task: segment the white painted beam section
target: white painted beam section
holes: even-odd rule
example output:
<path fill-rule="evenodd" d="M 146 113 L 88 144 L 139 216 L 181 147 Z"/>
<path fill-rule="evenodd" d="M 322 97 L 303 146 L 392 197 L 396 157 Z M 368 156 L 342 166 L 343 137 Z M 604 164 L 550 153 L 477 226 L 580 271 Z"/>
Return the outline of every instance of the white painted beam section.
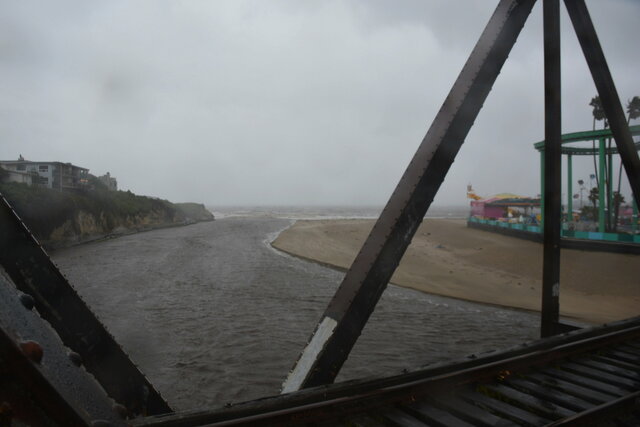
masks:
<path fill-rule="evenodd" d="M 287 378 L 283 384 L 282 393 L 287 393 L 299 390 L 302 384 L 320 353 L 331 336 L 334 330 L 337 325 L 337 321 L 329 317 L 325 317 L 318 327 L 309 343 L 306 347 L 294 368 L 289 374 Z"/>

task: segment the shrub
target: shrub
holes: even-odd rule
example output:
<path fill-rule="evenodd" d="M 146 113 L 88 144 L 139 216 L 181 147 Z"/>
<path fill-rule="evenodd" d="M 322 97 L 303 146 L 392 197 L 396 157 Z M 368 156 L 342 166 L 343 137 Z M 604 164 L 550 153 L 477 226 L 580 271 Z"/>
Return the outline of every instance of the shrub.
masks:
<path fill-rule="evenodd" d="M 138 215 L 142 216 L 152 213 L 159 215 L 167 221 L 175 219 L 184 219 L 184 214 L 168 201 L 133 194 L 129 191 L 109 191 L 98 179 L 90 180 L 93 190 L 78 190 L 62 191 L 16 183 L 0 183 L 0 191 L 13 207 L 20 217 L 36 236 L 41 239 L 46 239 L 54 229 L 61 226 L 68 220 L 73 220 L 79 211 L 84 211 L 98 217 L 103 214 L 107 221 L 107 227 L 113 229 L 116 219 L 130 217 Z"/>

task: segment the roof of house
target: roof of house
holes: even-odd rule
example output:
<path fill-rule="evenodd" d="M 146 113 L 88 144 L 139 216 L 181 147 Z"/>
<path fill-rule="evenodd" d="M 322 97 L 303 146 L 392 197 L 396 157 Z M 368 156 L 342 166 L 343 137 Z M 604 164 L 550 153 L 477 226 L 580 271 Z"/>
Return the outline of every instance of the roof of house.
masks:
<path fill-rule="evenodd" d="M 515 194 L 507 193 L 501 193 L 489 198 L 472 202 L 472 204 L 477 205 L 481 205 L 497 207 L 518 206 L 539 206 L 542 201 L 538 198 L 533 198 L 521 196 Z"/>
<path fill-rule="evenodd" d="M 87 168 L 81 167 L 68 162 L 52 161 L 40 161 L 18 160 L 0 160 L 0 164 L 59 164 L 73 167 L 85 170 L 90 170 Z"/>

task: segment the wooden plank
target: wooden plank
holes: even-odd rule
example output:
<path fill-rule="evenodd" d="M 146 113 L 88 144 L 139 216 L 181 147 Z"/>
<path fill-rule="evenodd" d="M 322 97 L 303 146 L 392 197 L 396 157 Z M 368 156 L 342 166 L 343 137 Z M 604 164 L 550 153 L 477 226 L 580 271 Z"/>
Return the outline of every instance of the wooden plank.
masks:
<path fill-rule="evenodd" d="M 611 365 L 618 366 L 625 369 L 640 371 L 640 365 L 638 365 L 611 358 L 606 356 L 594 356 L 592 359 L 596 361 L 600 361 Z"/>
<path fill-rule="evenodd" d="M 512 421 L 495 415 L 483 408 L 479 406 L 468 403 L 461 398 L 452 396 L 444 397 L 438 397 L 430 396 L 428 401 L 436 406 L 441 408 L 475 425 L 486 426 L 512 426 L 517 425 Z"/>
<path fill-rule="evenodd" d="M 547 427 L 556 426 L 625 426 L 630 425 L 621 420 L 630 412 L 638 409 L 637 403 L 640 398 L 640 390 L 625 396 L 592 408 L 586 411 L 581 412 L 548 425 Z M 635 422 L 632 426 L 639 426 Z"/>
<path fill-rule="evenodd" d="M 394 407 L 383 411 L 379 413 L 384 419 L 394 426 L 403 427 L 424 427 L 429 425 L 409 414 Z"/>
<path fill-rule="evenodd" d="M 628 370 L 617 366 L 613 366 L 606 363 L 588 359 L 581 359 L 574 361 L 578 364 L 588 367 L 600 370 L 604 372 L 610 373 L 627 378 L 634 381 L 640 381 L 640 372 Z"/>
<path fill-rule="evenodd" d="M 458 394 L 463 399 L 475 405 L 483 407 L 492 412 L 515 422 L 521 425 L 530 426 L 537 426 L 549 424 L 550 419 L 546 418 L 499 400 L 491 398 L 479 392 L 474 392 L 469 390 Z"/>
<path fill-rule="evenodd" d="M 640 364 L 640 359 L 626 353 L 614 350 L 609 350 L 611 351 L 606 351 L 601 354 L 608 356 L 606 357 L 608 357 L 620 360 L 629 363 L 636 364 Z"/>
<path fill-rule="evenodd" d="M 561 379 L 580 385 L 593 388 L 595 390 L 605 393 L 611 394 L 618 397 L 628 394 L 628 391 L 619 387 L 591 378 L 589 378 L 566 371 L 562 371 L 555 368 L 550 368 L 539 371 L 552 377 Z"/>
<path fill-rule="evenodd" d="M 638 350 L 639 352 L 640 350 L 640 340 L 629 340 L 631 341 L 626 341 L 625 344 L 626 345 L 633 348 Z"/>
<path fill-rule="evenodd" d="M 374 417 L 365 414 L 361 414 L 356 416 L 348 418 L 348 425 L 355 427 L 385 427 L 385 425 Z"/>
<path fill-rule="evenodd" d="M 629 340 L 631 341 L 626 341 L 625 344 L 626 345 L 635 349 L 640 350 L 640 340 Z"/>
<path fill-rule="evenodd" d="M 569 417 L 577 412 L 548 401 L 500 384 L 483 384 L 488 390 L 517 405 L 524 409 L 534 411 L 538 414 L 555 420 L 564 417 Z"/>
<path fill-rule="evenodd" d="M 526 378 L 548 387 L 553 387 L 565 393 L 573 395 L 594 404 L 600 404 L 615 399 L 615 395 L 600 392 L 596 390 L 555 378 L 539 373 L 528 373 Z"/>
<path fill-rule="evenodd" d="M 515 388 L 525 393 L 530 394 L 539 398 L 544 399 L 576 412 L 583 411 L 593 406 L 591 403 L 576 397 L 542 385 L 519 378 L 515 378 L 511 377 L 504 382 L 508 386 Z"/>
<path fill-rule="evenodd" d="M 417 402 L 412 404 L 403 406 L 414 415 L 429 425 L 441 426 L 446 427 L 451 426 L 472 427 L 473 425 L 445 411 L 425 402 Z"/>
<path fill-rule="evenodd" d="M 317 422 L 312 422 L 308 424 L 307 425 L 306 423 L 307 427 L 351 427 L 354 425 L 348 420 L 338 419 L 334 419 L 332 420 L 328 420 Z"/>
<path fill-rule="evenodd" d="M 616 350 L 628 354 L 633 357 L 637 360 L 640 361 L 640 355 L 638 350 L 625 344 L 618 346 L 616 346 Z"/>
<path fill-rule="evenodd" d="M 601 371 L 573 363 L 563 363 L 562 369 L 581 375 L 600 380 L 600 381 L 608 383 L 630 391 L 640 388 L 640 382 L 635 381 L 616 375 L 610 373 L 606 373 Z"/>

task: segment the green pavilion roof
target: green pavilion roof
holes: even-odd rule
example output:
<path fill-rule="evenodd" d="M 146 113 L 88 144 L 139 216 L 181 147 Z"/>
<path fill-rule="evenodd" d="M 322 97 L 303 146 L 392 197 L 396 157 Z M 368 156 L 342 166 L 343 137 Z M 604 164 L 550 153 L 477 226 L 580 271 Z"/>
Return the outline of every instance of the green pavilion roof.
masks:
<path fill-rule="evenodd" d="M 562 154 L 580 155 L 592 155 L 598 152 L 598 148 L 578 147 L 573 147 L 565 145 L 573 142 L 590 141 L 598 140 L 602 139 L 613 138 L 611 129 L 598 129 L 600 130 L 585 131 L 563 134 L 561 137 L 561 142 L 562 146 L 561 151 Z M 632 136 L 640 135 L 640 125 L 637 125 L 628 127 Z M 544 151 L 545 140 L 534 143 L 534 146 L 536 150 L 541 152 Z M 606 150 L 607 153 L 617 154 L 617 147 L 614 146 Z M 635 142 L 636 150 L 640 151 L 640 142 Z"/>

